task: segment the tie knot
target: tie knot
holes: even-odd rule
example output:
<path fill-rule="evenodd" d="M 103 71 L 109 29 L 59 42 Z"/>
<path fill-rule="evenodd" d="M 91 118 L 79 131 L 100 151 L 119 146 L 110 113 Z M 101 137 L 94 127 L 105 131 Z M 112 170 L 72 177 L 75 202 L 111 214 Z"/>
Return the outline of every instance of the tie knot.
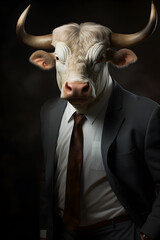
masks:
<path fill-rule="evenodd" d="M 73 118 L 74 116 L 74 121 L 76 125 L 82 125 L 86 119 L 85 115 L 83 114 L 74 113 Z"/>

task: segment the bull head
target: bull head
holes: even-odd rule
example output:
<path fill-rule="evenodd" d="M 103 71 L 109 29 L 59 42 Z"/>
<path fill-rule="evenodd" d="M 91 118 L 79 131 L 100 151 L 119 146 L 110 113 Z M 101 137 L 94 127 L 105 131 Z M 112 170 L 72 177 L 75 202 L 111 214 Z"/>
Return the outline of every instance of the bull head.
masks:
<path fill-rule="evenodd" d="M 109 28 L 95 23 L 84 23 L 79 25 L 75 23 L 64 25 L 53 30 L 53 33 L 48 35 L 38 36 L 31 35 L 26 32 L 24 26 L 25 22 L 30 6 L 27 7 L 18 20 L 16 29 L 17 35 L 22 42 L 32 47 L 40 49 L 55 49 L 55 52 L 51 53 L 40 50 L 31 55 L 30 60 L 32 63 L 44 69 L 50 69 L 56 65 L 58 86 L 59 86 L 61 93 L 61 97 L 67 99 L 77 110 L 82 111 L 92 102 L 102 93 L 108 82 L 109 77 L 108 68 L 108 61 L 119 67 L 124 67 L 136 61 L 137 59 L 136 55 L 129 49 L 121 49 L 117 51 L 113 51 L 112 47 L 128 47 L 140 43 L 154 32 L 157 21 L 157 14 L 155 6 L 152 1 L 149 21 L 145 28 L 138 32 L 131 34 L 121 34 L 112 32 Z"/>

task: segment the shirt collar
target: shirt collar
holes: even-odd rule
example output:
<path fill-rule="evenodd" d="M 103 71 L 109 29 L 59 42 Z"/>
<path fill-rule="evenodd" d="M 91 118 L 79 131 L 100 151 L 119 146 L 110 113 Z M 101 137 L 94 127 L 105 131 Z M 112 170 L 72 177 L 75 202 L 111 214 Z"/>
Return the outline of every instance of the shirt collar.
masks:
<path fill-rule="evenodd" d="M 72 106 L 74 105 L 71 105 L 68 101 L 66 111 L 66 119 L 68 123 L 73 117 L 73 115 L 76 111 L 76 109 Z"/>
<path fill-rule="evenodd" d="M 106 86 L 103 92 L 103 94 L 99 101 L 98 101 L 90 107 L 89 111 L 85 115 L 88 121 L 89 121 L 92 125 L 101 111 L 104 111 L 104 108 L 105 110 L 108 104 L 110 96 L 112 91 L 113 83 L 111 78 L 109 74 L 109 80 L 107 85 L 106 83 Z M 76 110 L 68 101 L 66 111 L 66 118 L 67 122 L 68 122 L 73 119 L 73 115 L 76 111 Z"/>

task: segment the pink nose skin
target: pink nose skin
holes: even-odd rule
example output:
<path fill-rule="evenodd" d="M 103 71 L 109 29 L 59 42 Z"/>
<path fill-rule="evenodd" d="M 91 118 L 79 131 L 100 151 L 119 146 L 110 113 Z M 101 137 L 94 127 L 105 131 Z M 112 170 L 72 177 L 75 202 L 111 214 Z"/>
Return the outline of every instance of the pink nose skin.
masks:
<path fill-rule="evenodd" d="M 91 95 L 92 88 L 90 84 L 89 83 L 75 82 L 66 82 L 63 88 L 63 92 L 64 98 L 69 99 L 74 99 L 72 98 L 77 99 L 75 98 L 82 99 L 86 99 L 90 97 Z"/>

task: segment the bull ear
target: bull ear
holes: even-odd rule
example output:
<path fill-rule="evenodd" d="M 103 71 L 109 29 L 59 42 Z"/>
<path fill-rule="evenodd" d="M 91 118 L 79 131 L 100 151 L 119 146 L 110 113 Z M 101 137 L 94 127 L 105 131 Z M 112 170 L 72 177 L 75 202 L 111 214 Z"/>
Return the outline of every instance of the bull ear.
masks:
<path fill-rule="evenodd" d="M 134 52 L 128 49 L 121 49 L 117 51 L 112 51 L 112 55 L 110 61 L 112 63 L 118 67 L 125 67 L 132 63 L 134 63 L 137 59 L 137 57 Z"/>
<path fill-rule="evenodd" d="M 52 53 L 50 53 L 40 50 L 35 52 L 30 56 L 30 59 L 29 57 L 30 62 L 39 67 L 45 70 L 48 70 L 55 66 L 55 61 L 54 54 Z"/>

